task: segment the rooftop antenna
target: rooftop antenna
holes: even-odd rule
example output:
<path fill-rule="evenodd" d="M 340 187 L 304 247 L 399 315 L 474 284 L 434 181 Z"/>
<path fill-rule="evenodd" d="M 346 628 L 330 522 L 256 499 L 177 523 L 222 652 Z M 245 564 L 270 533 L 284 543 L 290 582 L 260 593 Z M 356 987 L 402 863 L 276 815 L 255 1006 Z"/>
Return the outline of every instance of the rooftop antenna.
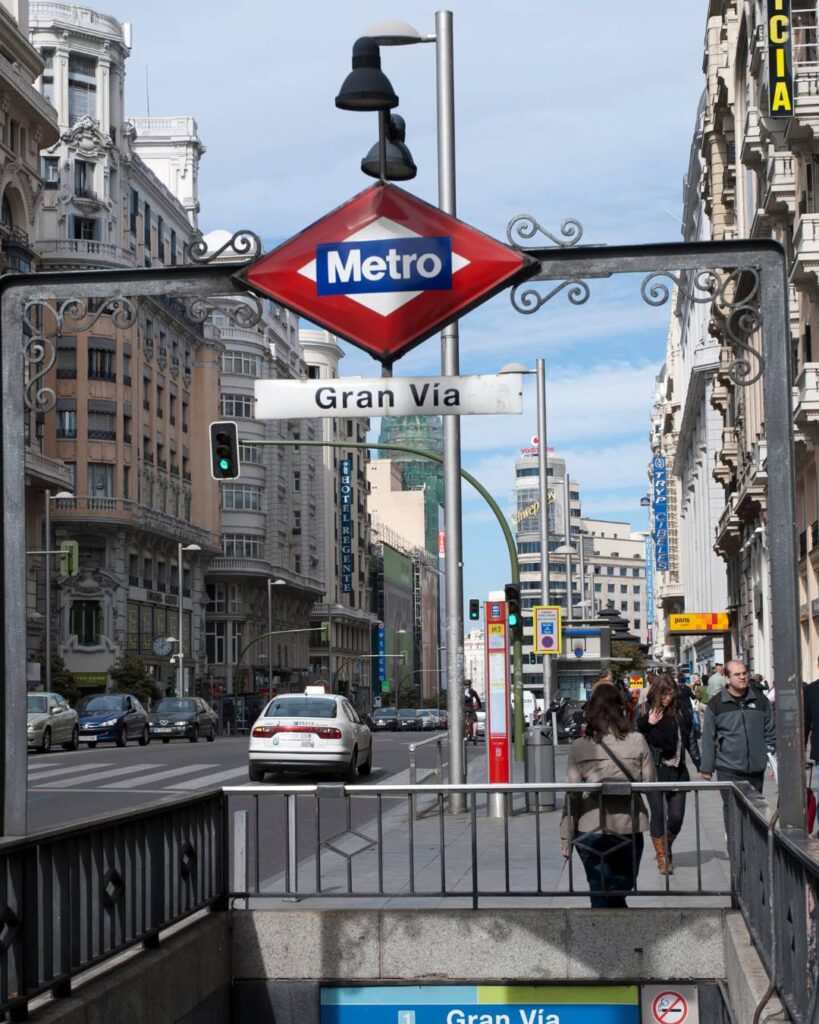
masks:
<path fill-rule="evenodd" d="M 146 98 L 147 116 L 150 117 L 150 101 L 149 88 L 148 67 L 146 64 L 145 72 Z"/>

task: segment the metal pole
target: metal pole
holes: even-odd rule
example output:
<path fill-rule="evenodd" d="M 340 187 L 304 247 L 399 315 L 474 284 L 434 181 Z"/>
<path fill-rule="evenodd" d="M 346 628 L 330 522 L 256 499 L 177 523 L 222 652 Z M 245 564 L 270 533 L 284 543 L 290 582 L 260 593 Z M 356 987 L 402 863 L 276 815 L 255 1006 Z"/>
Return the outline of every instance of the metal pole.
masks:
<path fill-rule="evenodd" d="M 267 583 L 268 639 L 268 696 L 272 696 L 273 688 L 273 667 L 272 663 L 273 643 L 272 635 L 273 630 L 272 625 L 272 581 L 268 576 Z"/>
<path fill-rule="evenodd" d="M 570 497 L 570 482 L 568 472 L 564 471 L 564 542 L 567 547 L 571 546 L 570 522 L 571 518 Z M 566 617 L 568 622 L 573 619 L 572 582 L 572 555 L 567 552 L 565 556 L 566 587 L 567 599 L 567 612 Z"/>
<path fill-rule="evenodd" d="M 45 592 L 45 692 L 51 692 L 52 665 L 51 660 L 51 634 L 52 630 L 51 613 L 51 548 L 51 522 L 50 513 L 51 491 L 47 489 L 45 493 L 45 542 L 44 546 L 45 554 L 44 576 Z"/>
<path fill-rule="evenodd" d="M 443 428 L 444 453 L 446 593 L 446 630 L 450 764 L 450 780 L 456 784 L 465 782 L 465 757 L 461 741 L 464 725 L 463 678 L 463 576 L 462 527 L 460 417 L 446 415 Z M 436 16 L 436 55 L 438 178 L 439 206 L 445 213 L 456 216 L 454 79 L 452 11 L 437 11 Z M 442 376 L 457 375 L 459 371 L 459 337 L 457 322 L 445 327 L 441 335 Z M 450 797 L 450 813 L 465 813 L 466 795 L 458 793 Z"/>
<path fill-rule="evenodd" d="M 585 562 L 584 557 L 584 532 L 581 524 L 578 540 L 579 564 L 579 575 L 580 603 L 581 609 L 585 609 L 581 613 L 581 619 L 587 614 L 585 610 L 586 592 Z"/>
<path fill-rule="evenodd" d="M 548 462 L 547 439 L 545 359 L 540 358 L 536 360 L 537 386 L 537 425 L 539 444 L 538 459 L 540 516 L 540 536 L 542 588 L 541 601 L 543 605 L 549 605 L 549 532 L 548 509 Z M 543 724 L 552 700 L 552 656 L 543 653 L 542 662 L 544 705 Z M 555 726 L 556 720 L 553 715 L 552 743 L 547 744 L 544 753 L 544 782 L 553 782 L 555 777 L 555 746 L 557 739 Z M 555 809 L 555 796 L 553 792 L 543 793 L 541 807 Z M 535 638 L 533 629 L 533 646 Z"/>
<path fill-rule="evenodd" d="M 332 666 L 333 644 L 333 631 L 332 608 L 332 601 L 328 601 L 328 683 L 330 688 L 330 692 L 334 692 L 333 681 Z"/>
<path fill-rule="evenodd" d="M 389 111 L 383 110 L 379 110 L 378 114 L 379 130 L 378 140 L 379 154 L 379 176 L 382 181 L 386 181 L 387 177 L 386 170 L 387 125 L 390 116 Z"/>
<path fill-rule="evenodd" d="M 183 628 L 183 570 L 182 566 L 183 550 L 183 543 L 178 541 L 178 620 L 179 642 L 178 646 L 176 692 L 178 697 L 184 697 L 184 671 L 183 667 L 184 657 Z"/>

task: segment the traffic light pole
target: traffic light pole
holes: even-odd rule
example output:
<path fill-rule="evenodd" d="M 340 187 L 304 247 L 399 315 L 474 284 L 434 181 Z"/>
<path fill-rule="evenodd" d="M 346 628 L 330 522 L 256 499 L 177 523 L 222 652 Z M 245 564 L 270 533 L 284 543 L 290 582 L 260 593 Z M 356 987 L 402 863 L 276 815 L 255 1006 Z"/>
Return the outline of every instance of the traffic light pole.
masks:
<path fill-rule="evenodd" d="M 549 582 L 549 540 L 548 467 L 546 397 L 545 360 L 540 358 L 536 360 L 538 454 L 540 521 L 541 575 L 541 604 L 550 605 Z M 552 731 L 551 742 L 544 747 L 544 782 L 555 782 L 555 749 L 558 741 L 556 715 L 552 713 Z M 544 708 L 543 721 L 544 726 L 552 701 L 552 655 L 543 653 L 542 658 Z M 554 792 L 542 793 L 544 807 L 554 809 L 556 804 Z M 533 621 L 533 651 L 536 647 L 535 625 Z"/>

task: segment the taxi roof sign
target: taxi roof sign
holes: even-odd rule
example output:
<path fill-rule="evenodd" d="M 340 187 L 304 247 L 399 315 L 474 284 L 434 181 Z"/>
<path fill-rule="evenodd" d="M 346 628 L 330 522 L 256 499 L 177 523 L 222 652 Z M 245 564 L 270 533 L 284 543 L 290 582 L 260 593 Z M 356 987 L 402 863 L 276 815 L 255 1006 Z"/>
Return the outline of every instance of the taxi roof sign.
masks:
<path fill-rule="evenodd" d="M 535 259 L 482 233 L 397 187 L 379 182 L 237 273 L 237 278 L 257 292 L 271 298 L 370 353 L 387 366 L 441 328 L 512 283 L 529 276 L 539 265 Z"/>
<path fill-rule="evenodd" d="M 728 612 L 709 612 L 707 613 L 696 613 L 674 614 L 670 615 L 668 621 L 669 632 L 676 634 L 703 634 L 715 632 L 730 632 L 729 616 Z"/>

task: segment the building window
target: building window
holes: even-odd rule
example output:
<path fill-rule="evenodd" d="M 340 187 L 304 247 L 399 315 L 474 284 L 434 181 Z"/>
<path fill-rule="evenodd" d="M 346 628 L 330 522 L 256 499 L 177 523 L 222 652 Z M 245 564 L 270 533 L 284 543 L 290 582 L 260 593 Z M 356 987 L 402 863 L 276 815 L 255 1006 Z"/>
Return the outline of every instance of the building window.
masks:
<path fill-rule="evenodd" d="M 57 188 L 59 183 L 59 157 L 46 156 L 42 158 L 42 175 L 44 182 L 46 188 Z"/>
<path fill-rule="evenodd" d="M 607 593 L 610 594 L 614 594 L 615 590 L 615 585 L 611 584 L 607 584 Z"/>
<path fill-rule="evenodd" d="M 76 439 L 76 410 L 66 410 L 57 411 L 57 437 L 63 439 Z"/>
<path fill-rule="evenodd" d="M 242 648 L 243 623 L 237 622 L 230 622 L 230 662 L 233 664 L 238 664 Z"/>
<path fill-rule="evenodd" d="M 620 588 L 620 593 L 623 594 L 628 594 L 628 589 L 627 585 L 621 585 Z"/>
<path fill-rule="evenodd" d="M 112 499 L 114 494 L 114 465 L 102 463 L 97 464 L 89 463 L 88 468 L 88 491 L 92 508 L 110 508 L 114 506 L 114 501 L 106 499 Z"/>
<path fill-rule="evenodd" d="M 641 577 L 642 573 L 642 570 L 638 568 L 633 568 L 632 571 L 632 575 L 635 577 Z"/>
<path fill-rule="evenodd" d="M 620 576 L 625 576 L 629 573 L 627 567 L 621 567 L 619 572 Z"/>
<path fill-rule="evenodd" d="M 262 488 L 256 486 L 236 484 L 223 484 L 221 489 L 222 493 L 222 509 L 228 510 L 262 511 Z"/>
<path fill-rule="evenodd" d="M 103 412 L 89 411 L 88 416 L 88 438 L 94 440 L 116 440 L 116 414 L 113 412 Z"/>
<path fill-rule="evenodd" d="M 71 237 L 76 240 L 98 240 L 98 228 L 99 222 L 93 218 L 87 218 L 76 216 L 71 216 L 71 226 L 72 230 Z"/>
<path fill-rule="evenodd" d="M 96 59 L 76 54 L 69 54 L 68 78 L 69 94 L 69 125 L 73 125 L 83 117 L 95 118 L 96 112 Z"/>
<path fill-rule="evenodd" d="M 262 367 L 262 356 L 238 351 L 227 351 L 222 358 L 222 369 L 224 373 L 257 378 L 261 377 Z"/>
<path fill-rule="evenodd" d="M 70 610 L 70 632 L 76 635 L 78 646 L 95 646 L 99 643 L 101 628 L 101 612 L 100 601 L 74 601 Z"/>
<path fill-rule="evenodd" d="M 129 231 L 131 235 L 136 236 L 137 232 L 137 224 L 139 208 L 139 197 L 138 192 L 131 187 L 130 192 L 129 217 Z"/>
<path fill-rule="evenodd" d="M 206 584 L 206 592 L 209 606 L 208 613 L 223 614 L 226 610 L 226 606 L 225 593 L 226 589 L 225 584 L 218 583 L 216 584 Z"/>
<path fill-rule="evenodd" d="M 254 445 L 244 445 L 240 444 L 239 455 L 241 463 L 247 463 L 262 464 L 263 460 L 262 455 L 262 450 Z"/>
<path fill-rule="evenodd" d="M 207 621 L 205 630 L 206 648 L 206 657 L 208 662 L 212 664 L 225 664 L 225 631 L 226 623 L 223 621 Z"/>
<path fill-rule="evenodd" d="M 600 593 L 602 590 L 602 584 L 598 583 L 594 583 L 594 589 L 595 593 Z"/>
<path fill-rule="evenodd" d="M 45 65 L 41 80 L 41 93 L 46 100 L 53 105 L 54 101 L 54 92 L 53 73 L 54 49 L 45 49 L 40 52 Z"/>
<path fill-rule="evenodd" d="M 177 237 L 176 232 L 173 228 L 170 234 L 170 261 L 171 265 L 177 265 Z"/>
<path fill-rule="evenodd" d="M 253 418 L 253 412 L 254 400 L 252 396 L 236 394 L 225 394 L 221 396 L 221 412 L 224 417 Z"/>
<path fill-rule="evenodd" d="M 620 605 L 620 610 L 624 612 L 628 612 L 628 603 L 626 602 L 621 602 Z"/>
<path fill-rule="evenodd" d="M 123 496 L 126 500 L 130 498 L 130 467 L 126 466 L 123 469 Z"/>
<path fill-rule="evenodd" d="M 228 614 L 242 614 L 242 589 L 240 585 L 236 584 L 230 584 L 227 589 L 228 591 Z"/>
<path fill-rule="evenodd" d="M 145 202 L 143 209 L 143 243 L 147 251 L 146 255 L 150 253 L 151 245 L 151 208 L 149 203 Z"/>
<path fill-rule="evenodd" d="M 95 198 L 95 194 L 93 189 L 94 177 L 94 165 L 84 160 L 76 159 L 74 165 L 74 189 L 75 195 L 81 198 Z"/>
<path fill-rule="evenodd" d="M 116 381 L 115 364 L 115 352 L 104 349 L 100 349 L 89 347 L 88 352 L 88 379 L 93 380 Z"/>
<path fill-rule="evenodd" d="M 614 567 L 612 566 L 608 566 L 607 565 L 606 570 L 607 575 L 612 576 L 614 575 Z"/>
<path fill-rule="evenodd" d="M 257 535 L 237 533 L 224 533 L 223 538 L 223 552 L 225 557 L 263 558 L 263 538 Z"/>
<path fill-rule="evenodd" d="M 301 473 L 298 471 L 294 471 L 293 476 L 293 492 L 300 492 L 301 477 Z"/>

